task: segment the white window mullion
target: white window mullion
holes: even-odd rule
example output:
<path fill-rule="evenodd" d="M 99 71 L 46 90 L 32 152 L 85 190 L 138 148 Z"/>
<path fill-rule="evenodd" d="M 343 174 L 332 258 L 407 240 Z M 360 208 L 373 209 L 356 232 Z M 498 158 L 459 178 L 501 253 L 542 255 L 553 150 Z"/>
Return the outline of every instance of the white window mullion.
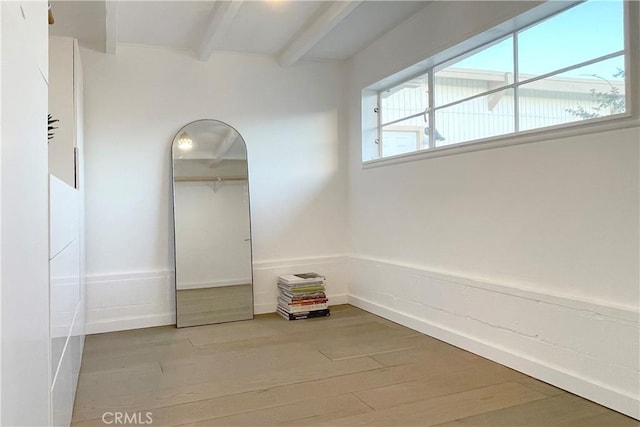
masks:
<path fill-rule="evenodd" d="M 640 15 L 640 4 L 637 2 L 630 1 L 624 3 L 625 11 L 625 75 L 625 85 L 630 96 L 626 96 L 625 103 L 625 110 L 632 113 L 633 115 L 638 116 L 640 109 L 640 54 L 638 53 L 640 50 L 640 32 L 639 23 L 636 18 Z"/>
<path fill-rule="evenodd" d="M 435 83 L 434 72 L 433 67 L 428 73 L 427 77 L 428 79 L 429 92 L 428 93 L 428 107 L 427 105 L 428 113 L 428 127 L 429 131 L 428 136 L 428 148 L 430 149 L 436 147 L 435 134 Z"/>
<path fill-rule="evenodd" d="M 519 109 L 519 78 L 518 55 L 518 33 L 517 31 L 513 33 L 513 57 L 514 65 L 513 69 L 514 77 L 513 75 L 514 93 L 514 131 L 518 132 L 520 128 Z"/>
<path fill-rule="evenodd" d="M 420 112 L 411 115 L 402 117 L 385 123 L 381 123 L 379 127 L 383 127 L 391 125 L 405 121 L 414 118 L 419 117 L 424 115 L 424 112 Z"/>
<path fill-rule="evenodd" d="M 377 124 L 377 140 L 375 141 L 377 144 L 378 157 L 381 158 L 383 157 L 383 140 L 381 118 L 382 114 L 381 95 L 378 91 L 377 98 L 376 116 Z"/>

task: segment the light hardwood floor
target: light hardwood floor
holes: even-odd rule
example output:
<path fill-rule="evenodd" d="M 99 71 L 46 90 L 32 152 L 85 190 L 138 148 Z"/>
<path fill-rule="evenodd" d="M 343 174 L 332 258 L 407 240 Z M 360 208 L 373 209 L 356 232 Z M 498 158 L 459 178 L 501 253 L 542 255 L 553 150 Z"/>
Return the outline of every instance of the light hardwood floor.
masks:
<path fill-rule="evenodd" d="M 260 315 L 253 320 L 188 328 L 160 327 L 87 336 L 73 418 L 73 426 L 104 426 L 102 418 L 113 423 L 113 413 L 123 412 L 145 418 L 148 411 L 155 425 L 229 426 L 310 425 L 341 426 L 607 426 L 640 426 L 639 422 L 485 359 L 348 305 L 332 307 L 331 317 L 288 322 L 276 315 Z"/>

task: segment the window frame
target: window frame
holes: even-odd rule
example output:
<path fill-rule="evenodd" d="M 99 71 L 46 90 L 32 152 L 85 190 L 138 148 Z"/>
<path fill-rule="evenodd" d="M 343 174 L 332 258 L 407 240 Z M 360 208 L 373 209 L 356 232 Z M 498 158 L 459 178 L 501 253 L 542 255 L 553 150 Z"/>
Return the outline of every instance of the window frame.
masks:
<path fill-rule="evenodd" d="M 375 92 L 376 135 L 377 157 L 369 160 L 362 159 L 363 167 L 370 167 L 481 150 L 538 141 L 639 126 L 638 114 L 640 98 L 639 78 L 640 74 L 640 28 L 640 3 L 633 1 L 623 0 L 624 49 L 522 80 L 519 75 L 518 64 L 518 34 L 554 16 L 559 15 L 583 2 L 575 1 L 558 8 L 557 4 L 548 7 L 551 11 L 544 9 L 550 2 L 533 9 L 542 9 L 542 13 L 531 13 L 532 17 L 517 16 L 499 26 L 469 39 L 414 66 L 401 71 L 363 90 L 363 124 L 364 126 L 366 105 L 371 103 L 371 97 Z M 519 88 L 524 85 L 619 56 L 623 56 L 625 65 L 625 111 L 616 114 L 520 131 L 519 102 Z M 502 86 L 440 105 L 435 107 L 435 72 L 447 63 L 482 50 L 509 37 L 513 37 L 513 82 Z M 514 132 L 437 147 L 435 145 L 435 111 L 512 88 L 514 95 Z M 425 111 L 382 123 L 381 93 L 416 78 L 426 76 L 428 81 L 428 105 Z M 428 148 L 391 156 L 383 157 L 382 127 L 424 114 L 428 124 Z M 366 142 L 363 131 L 363 154 Z M 485 34 L 494 34 L 488 39 Z M 364 101 L 369 96 L 369 102 Z"/>

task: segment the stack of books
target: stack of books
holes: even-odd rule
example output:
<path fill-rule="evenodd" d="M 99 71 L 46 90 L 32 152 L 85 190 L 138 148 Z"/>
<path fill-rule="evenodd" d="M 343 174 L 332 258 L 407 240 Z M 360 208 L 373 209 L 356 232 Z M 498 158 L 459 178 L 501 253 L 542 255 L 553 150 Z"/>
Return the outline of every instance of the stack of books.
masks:
<path fill-rule="evenodd" d="M 301 273 L 297 274 L 283 275 L 278 277 L 278 286 L 279 292 L 277 313 L 288 320 L 294 320 L 329 316 L 328 299 L 325 293 L 325 277 L 315 273 Z"/>

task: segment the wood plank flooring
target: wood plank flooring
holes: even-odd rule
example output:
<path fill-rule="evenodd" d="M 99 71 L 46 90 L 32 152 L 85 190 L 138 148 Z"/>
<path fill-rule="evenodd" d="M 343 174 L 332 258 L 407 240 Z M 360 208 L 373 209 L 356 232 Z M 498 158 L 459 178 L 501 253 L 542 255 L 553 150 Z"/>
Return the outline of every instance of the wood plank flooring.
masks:
<path fill-rule="evenodd" d="M 87 336 L 72 422 L 72 426 L 104 426 L 102 417 L 113 423 L 113 413 L 124 412 L 144 420 L 148 411 L 155 426 L 301 426 L 312 425 L 335 426 L 556 426 L 640 426 L 637 421 L 475 355 L 348 305 L 332 307 L 331 317 L 289 322 L 276 315 L 259 315 L 253 320 L 188 328 L 160 327 Z"/>

